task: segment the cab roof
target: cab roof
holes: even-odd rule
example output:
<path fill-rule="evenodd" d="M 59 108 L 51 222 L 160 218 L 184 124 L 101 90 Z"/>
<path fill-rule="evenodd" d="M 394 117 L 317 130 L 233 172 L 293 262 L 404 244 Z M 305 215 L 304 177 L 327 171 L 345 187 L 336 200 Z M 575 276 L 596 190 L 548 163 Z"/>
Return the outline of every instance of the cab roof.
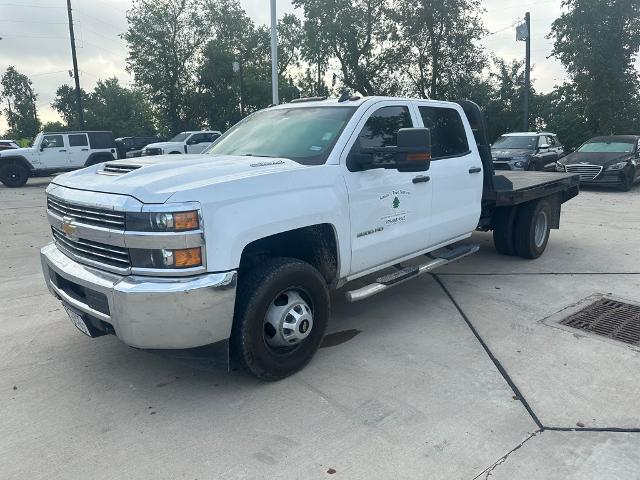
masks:
<path fill-rule="evenodd" d="M 430 101 L 446 103 L 457 105 L 456 103 L 437 100 L 433 100 L 424 98 L 399 97 L 383 96 L 362 96 L 353 95 L 347 99 L 342 101 L 338 98 L 334 97 L 313 97 L 297 99 L 291 102 L 271 106 L 271 108 L 296 108 L 308 106 L 333 106 L 358 107 L 366 103 L 370 103 L 382 101 Z"/>
<path fill-rule="evenodd" d="M 512 132 L 501 135 L 507 137 L 512 136 L 533 136 L 546 135 L 557 136 L 555 133 L 543 131 L 539 131 L 541 132 Z"/>

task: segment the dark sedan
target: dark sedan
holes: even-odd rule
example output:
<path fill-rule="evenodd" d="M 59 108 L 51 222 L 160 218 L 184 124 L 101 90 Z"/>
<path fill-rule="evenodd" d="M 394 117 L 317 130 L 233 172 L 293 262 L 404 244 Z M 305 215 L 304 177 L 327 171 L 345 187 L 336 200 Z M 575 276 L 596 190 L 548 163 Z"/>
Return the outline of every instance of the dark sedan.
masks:
<path fill-rule="evenodd" d="M 587 141 L 575 151 L 557 162 L 556 170 L 560 171 L 580 174 L 581 183 L 588 184 L 617 186 L 624 191 L 629 191 L 636 181 L 640 180 L 640 135 L 616 135 L 595 137 Z"/>

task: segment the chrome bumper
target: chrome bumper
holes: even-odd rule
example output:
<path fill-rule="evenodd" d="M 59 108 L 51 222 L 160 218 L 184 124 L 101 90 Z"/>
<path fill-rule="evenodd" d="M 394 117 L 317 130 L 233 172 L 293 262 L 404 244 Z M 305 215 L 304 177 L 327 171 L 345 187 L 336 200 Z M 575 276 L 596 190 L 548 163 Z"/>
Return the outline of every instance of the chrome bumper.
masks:
<path fill-rule="evenodd" d="M 180 278 L 164 278 L 140 276 L 122 276 L 78 263 L 66 256 L 52 243 L 41 249 L 41 261 L 46 284 L 52 294 L 68 305 L 94 318 L 110 324 L 119 338 L 128 345 L 140 348 L 174 349 L 189 348 L 211 344 L 226 339 L 230 336 L 233 318 L 237 275 L 235 271 Z M 106 296 L 108 307 L 108 314 L 91 307 L 78 295 L 57 286 L 51 278 L 51 270 L 67 281 Z"/>

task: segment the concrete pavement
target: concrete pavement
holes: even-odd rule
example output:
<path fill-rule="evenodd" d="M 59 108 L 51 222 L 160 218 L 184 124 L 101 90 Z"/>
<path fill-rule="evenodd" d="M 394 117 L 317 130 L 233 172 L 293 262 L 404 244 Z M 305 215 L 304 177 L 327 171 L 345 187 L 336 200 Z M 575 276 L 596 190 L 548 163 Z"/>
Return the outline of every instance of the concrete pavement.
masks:
<path fill-rule="evenodd" d="M 640 186 L 626 194 L 604 190 L 587 191 L 564 206 L 561 230 L 553 232 L 546 254 L 534 262 L 495 254 L 489 234 L 476 234 L 472 240 L 482 245 L 481 253 L 438 271 L 437 276 L 417 279 L 363 302 L 349 305 L 336 293 L 329 332 L 336 334 L 304 371 L 279 383 L 263 384 L 239 372 L 226 373 L 209 366 L 197 351 L 160 354 L 130 349 L 111 336 L 90 340 L 75 330 L 60 305 L 43 287 L 37 250 L 50 238 L 44 214 L 44 189 L 48 179 L 32 179 L 24 189 L 10 190 L 0 186 L 0 238 L 3 246 L 0 291 L 0 477 L 9 479 L 142 478 L 164 479 L 317 478 L 374 479 L 403 478 L 594 479 L 635 478 L 640 468 L 640 421 L 636 375 L 640 360 L 638 349 L 556 325 L 564 309 L 597 292 L 640 302 Z"/>

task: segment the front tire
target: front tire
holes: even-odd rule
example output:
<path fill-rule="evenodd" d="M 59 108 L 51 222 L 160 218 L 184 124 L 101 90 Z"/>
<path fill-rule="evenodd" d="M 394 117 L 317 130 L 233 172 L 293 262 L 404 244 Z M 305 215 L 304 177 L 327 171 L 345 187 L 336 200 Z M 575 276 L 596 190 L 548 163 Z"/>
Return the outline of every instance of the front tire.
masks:
<path fill-rule="evenodd" d="M 238 285 L 234 321 L 231 338 L 231 351 L 233 356 L 249 373 L 263 380 L 275 381 L 287 377 L 300 370 L 310 361 L 318 349 L 326 328 L 330 309 L 330 301 L 328 287 L 322 275 L 308 263 L 290 258 L 277 258 L 266 261 L 261 265 L 241 275 Z"/>
<path fill-rule="evenodd" d="M 549 203 L 545 200 L 532 201 L 521 206 L 518 211 L 518 215 L 515 224 L 515 249 L 518 256 L 525 258 L 534 259 L 539 257 L 544 251 L 548 242 L 550 232 L 551 210 Z"/>
<path fill-rule="evenodd" d="M 16 162 L 9 162 L 0 166 L 0 181 L 6 186 L 10 188 L 16 188 L 24 186 L 26 184 L 29 177 L 29 171 L 23 164 Z"/>

